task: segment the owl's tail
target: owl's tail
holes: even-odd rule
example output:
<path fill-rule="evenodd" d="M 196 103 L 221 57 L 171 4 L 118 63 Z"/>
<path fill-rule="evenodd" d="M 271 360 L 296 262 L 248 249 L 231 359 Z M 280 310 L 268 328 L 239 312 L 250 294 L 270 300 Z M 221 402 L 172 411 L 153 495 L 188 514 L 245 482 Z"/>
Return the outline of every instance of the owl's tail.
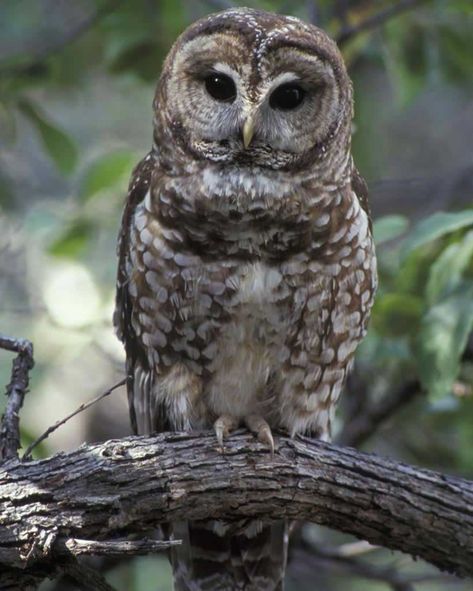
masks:
<path fill-rule="evenodd" d="M 212 520 L 199 522 L 176 522 L 171 525 L 173 539 L 182 539 L 182 545 L 173 547 L 171 554 L 175 591 L 283 591 L 287 552 L 288 535 L 286 522 L 280 521 L 267 525 L 255 520 L 238 525 L 238 530 L 233 524 Z"/>

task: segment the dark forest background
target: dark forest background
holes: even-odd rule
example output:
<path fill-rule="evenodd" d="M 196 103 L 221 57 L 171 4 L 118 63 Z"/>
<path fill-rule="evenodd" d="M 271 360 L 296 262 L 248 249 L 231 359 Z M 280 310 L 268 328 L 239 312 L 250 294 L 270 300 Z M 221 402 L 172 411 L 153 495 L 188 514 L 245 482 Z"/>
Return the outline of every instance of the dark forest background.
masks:
<path fill-rule="evenodd" d="M 318 24 L 339 40 L 355 88 L 356 114 L 352 143 L 356 163 L 369 183 L 379 261 L 380 285 L 369 334 L 360 351 L 338 415 L 337 438 L 340 442 L 425 467 L 473 479 L 473 93 L 473 4 L 471 0 L 392 1 L 370 0 L 245 2 L 251 6 L 295 15 Z M 36 365 L 22 419 L 23 444 L 28 444 L 52 423 L 122 378 L 124 355 L 111 327 L 116 262 L 115 242 L 128 179 L 133 165 L 148 151 L 152 136 L 152 96 L 162 61 L 178 33 L 197 17 L 238 3 L 219 1 L 135 0 L 1 0 L 0 7 L 0 331 L 34 341 Z M 296 528 L 288 571 L 288 591 L 363 591 L 442 591 L 471 589 L 472 584 L 439 574 L 433 567 L 313 525 Z M 123 389 L 71 421 L 35 450 L 38 457 L 81 444 L 130 434 Z M 169 569 L 165 557 L 148 557 L 102 565 L 116 589 L 139 591 L 171 589 Z M 0 351 L 0 384 L 9 382 L 11 357 Z M 43 584 L 42 590 L 70 589 L 65 582 Z"/>

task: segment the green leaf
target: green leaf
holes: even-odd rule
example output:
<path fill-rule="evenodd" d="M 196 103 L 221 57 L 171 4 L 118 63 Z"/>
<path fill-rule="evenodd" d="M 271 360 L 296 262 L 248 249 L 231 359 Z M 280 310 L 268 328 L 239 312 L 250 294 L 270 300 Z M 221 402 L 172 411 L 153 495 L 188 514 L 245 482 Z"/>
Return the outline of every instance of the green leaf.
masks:
<path fill-rule="evenodd" d="M 469 283 L 450 296 L 428 310 L 422 320 L 416 351 L 420 379 L 433 398 L 439 398 L 449 393 L 460 369 L 460 359 L 467 343 L 468 336 L 473 327 L 473 284 Z"/>
<path fill-rule="evenodd" d="M 15 111 L 11 108 L 11 104 L 2 102 L 0 100 L 0 128 L 2 131 L 2 140 L 12 144 L 16 139 L 17 134 L 15 117 L 14 112 Z"/>
<path fill-rule="evenodd" d="M 426 292 L 428 302 L 432 304 L 444 297 L 457 288 L 468 265 L 473 255 L 473 232 L 468 232 L 460 242 L 456 242 L 451 244 L 446 248 L 442 252 L 435 262 L 431 266 Z"/>
<path fill-rule="evenodd" d="M 396 238 L 402 234 L 407 230 L 409 223 L 408 219 L 404 216 L 400 215 L 387 215 L 374 222 L 373 228 L 375 243 L 378 245 Z"/>
<path fill-rule="evenodd" d="M 60 171 L 65 174 L 71 173 L 76 165 L 77 159 L 77 151 L 75 146 L 70 137 L 48 120 L 38 107 L 24 99 L 19 102 L 19 108 L 23 113 L 35 126 L 39 134 L 46 149 Z"/>
<path fill-rule="evenodd" d="M 104 190 L 113 188 L 125 177 L 129 176 L 136 160 L 136 156 L 131 151 L 118 151 L 108 154 L 100 158 L 91 164 L 83 180 L 81 194 L 84 201 L 88 200 Z"/>
<path fill-rule="evenodd" d="M 473 225 L 473 209 L 454 213 L 444 212 L 439 212 L 434 214 L 418 223 L 404 242 L 401 251 L 401 259 L 404 259 L 416 249 L 443 236 L 448 233 Z"/>
<path fill-rule="evenodd" d="M 453 13 L 457 12 L 462 13 L 469 15 L 473 15 L 473 5 L 470 0 L 454 0 L 456 1 L 451 1 L 444 7 L 449 11 Z"/>
<path fill-rule="evenodd" d="M 471 24 L 467 24 L 468 19 L 463 19 L 462 23 L 459 18 L 459 24 L 454 28 L 450 26 L 439 27 L 438 32 L 440 45 L 439 50 L 440 64 L 446 79 L 454 83 L 464 83 L 473 80 L 472 72 L 473 66 L 473 56 L 471 50 Z"/>
<path fill-rule="evenodd" d="M 373 324 L 383 336 L 402 336 L 408 334 L 412 331 L 417 329 L 422 314 L 423 304 L 421 298 L 405 293 L 387 293 L 378 296 L 376 300 L 373 312 Z"/>
<path fill-rule="evenodd" d="M 94 232 L 95 227 L 90 221 L 82 219 L 74 221 L 48 248 L 49 253 L 57 257 L 74 258 L 81 254 L 88 244 Z"/>
<path fill-rule="evenodd" d="M 409 339 L 404 337 L 388 337 L 384 335 L 377 334 L 375 329 L 372 325 L 367 335 L 358 348 L 356 354 L 356 359 L 372 368 L 376 365 L 381 365 L 384 373 L 389 363 L 398 366 L 406 362 L 409 363 L 412 361 L 412 354 Z"/>

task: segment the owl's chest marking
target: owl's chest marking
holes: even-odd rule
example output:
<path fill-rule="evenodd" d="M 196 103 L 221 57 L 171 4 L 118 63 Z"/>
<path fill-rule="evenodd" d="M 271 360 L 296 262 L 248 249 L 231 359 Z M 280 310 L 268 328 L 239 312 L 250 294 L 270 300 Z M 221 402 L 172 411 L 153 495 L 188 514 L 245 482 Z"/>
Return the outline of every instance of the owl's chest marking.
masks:
<path fill-rule="evenodd" d="M 238 287 L 230 303 L 231 313 L 229 321 L 222 325 L 216 340 L 215 355 L 209 368 L 213 376 L 208 387 L 208 398 L 210 406 L 216 414 L 226 413 L 242 417 L 248 414 L 249 409 L 258 412 L 259 406 L 268 400 L 267 384 L 278 363 L 278 353 L 283 346 L 286 333 L 290 323 L 290 307 L 281 294 L 288 294 L 283 276 L 277 268 L 262 262 L 244 265 L 237 269 L 233 281 Z"/>

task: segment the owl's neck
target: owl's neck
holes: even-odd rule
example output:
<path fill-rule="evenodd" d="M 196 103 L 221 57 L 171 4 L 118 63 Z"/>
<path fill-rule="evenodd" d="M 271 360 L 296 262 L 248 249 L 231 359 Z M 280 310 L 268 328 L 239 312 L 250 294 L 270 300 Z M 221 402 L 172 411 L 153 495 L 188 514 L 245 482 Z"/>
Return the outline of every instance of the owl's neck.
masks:
<path fill-rule="evenodd" d="M 313 176 L 305 176 L 253 168 L 205 166 L 188 175 L 178 176 L 158 175 L 151 186 L 150 201 L 156 215 L 162 225 L 180 233 L 187 248 L 201 255 L 216 256 L 232 256 L 247 259 L 282 260 L 305 250 L 312 237 L 318 214 L 327 208 L 341 186 L 329 187 L 321 183 Z"/>

